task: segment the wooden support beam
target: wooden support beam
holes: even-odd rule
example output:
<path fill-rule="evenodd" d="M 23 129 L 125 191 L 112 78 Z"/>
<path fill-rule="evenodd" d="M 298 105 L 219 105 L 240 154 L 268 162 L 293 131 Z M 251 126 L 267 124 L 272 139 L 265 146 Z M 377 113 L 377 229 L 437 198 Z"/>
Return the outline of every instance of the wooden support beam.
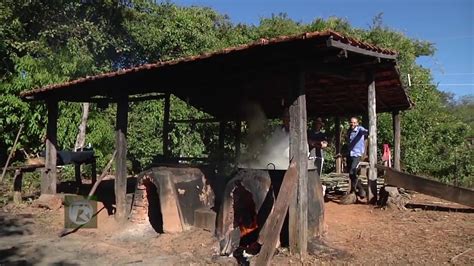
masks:
<path fill-rule="evenodd" d="M 78 191 L 79 191 L 82 184 L 81 167 L 81 165 L 77 163 L 78 164 L 74 164 L 75 174 L 76 186 Z"/>
<path fill-rule="evenodd" d="M 170 123 L 214 123 L 221 122 L 222 120 L 215 118 L 203 118 L 199 119 L 184 119 L 170 120 Z"/>
<path fill-rule="evenodd" d="M 393 161 L 395 169 L 400 171 L 401 169 L 400 161 L 401 155 L 401 137 L 400 116 L 400 112 L 395 110 L 392 114 L 393 127 L 394 139 L 394 157 Z"/>
<path fill-rule="evenodd" d="M 127 150 L 127 141 L 126 137 L 127 133 L 128 111 L 128 100 L 126 96 L 124 96 L 117 102 L 116 130 L 116 166 L 115 189 L 116 208 L 115 215 L 116 220 L 121 223 L 125 222 L 127 218 L 126 196 L 127 182 L 127 168 L 126 164 Z"/>
<path fill-rule="evenodd" d="M 258 242 L 263 245 L 258 256 L 255 264 L 260 266 L 269 265 L 275 251 L 277 243 L 280 237 L 280 232 L 282 228 L 291 199 L 294 198 L 298 183 L 298 175 L 297 164 L 291 161 L 290 165 L 283 178 L 279 193 L 272 211 L 268 217 L 262 230 L 259 236 Z"/>
<path fill-rule="evenodd" d="M 219 159 L 218 166 L 218 173 L 221 174 L 222 174 L 224 166 L 224 158 L 225 132 L 226 122 L 222 121 L 220 122 L 219 123 L 219 127 L 218 146 Z"/>
<path fill-rule="evenodd" d="M 235 122 L 235 156 L 236 158 L 240 158 L 241 148 L 241 141 L 242 135 L 241 131 L 242 125 L 242 121 L 238 120 L 236 121 Z"/>
<path fill-rule="evenodd" d="M 46 144 L 45 167 L 42 175 L 41 188 L 41 194 L 56 194 L 57 176 L 57 172 L 56 168 L 57 164 L 57 130 L 58 108 L 58 102 L 54 100 L 47 102 L 48 118 L 47 125 L 46 140 Z"/>
<path fill-rule="evenodd" d="M 397 57 L 397 55 L 391 55 L 377 52 L 368 50 L 354 46 L 338 41 L 335 40 L 331 38 L 327 40 L 327 46 L 329 47 L 333 47 L 345 50 L 356 53 L 379 58 L 390 59 L 395 60 Z"/>
<path fill-rule="evenodd" d="M 385 171 L 385 182 L 389 185 L 403 188 L 450 201 L 465 205 L 470 207 L 474 207 L 474 190 L 471 189 L 458 187 L 422 177 L 405 173 L 392 168 L 384 167 Z"/>
<path fill-rule="evenodd" d="M 165 97 L 164 108 L 163 130 L 163 154 L 165 158 L 169 158 L 171 155 L 169 144 L 170 120 L 170 93 L 166 93 Z"/>
<path fill-rule="evenodd" d="M 112 103 L 117 103 L 118 99 L 117 98 L 109 97 L 101 96 L 103 97 L 97 97 L 85 95 L 81 96 L 74 94 L 72 95 L 67 95 L 63 97 L 61 97 L 61 100 L 70 102 L 91 103 L 95 103 L 101 105 L 106 105 Z M 165 94 L 153 93 L 149 93 L 151 94 L 137 95 L 133 95 L 129 96 L 128 101 L 131 102 L 139 102 L 153 100 L 160 100 L 166 98 Z"/>
<path fill-rule="evenodd" d="M 93 185 L 97 180 L 97 169 L 96 158 L 94 157 L 92 162 L 91 165 L 91 179 Z"/>
<path fill-rule="evenodd" d="M 335 169 L 336 167 L 336 173 L 340 174 L 341 172 L 342 174 L 342 164 L 341 145 L 341 121 L 339 117 L 335 117 L 335 152 L 337 157 L 336 158 L 336 164 Z"/>
<path fill-rule="evenodd" d="M 307 252 L 308 230 L 308 190 L 307 186 L 308 182 L 308 161 L 307 122 L 305 90 L 305 76 L 303 71 L 299 71 L 295 78 L 295 83 L 292 92 L 294 101 L 290 107 L 290 159 L 297 163 L 298 180 L 297 193 L 291 200 L 289 211 L 289 236 L 290 252 L 297 254 L 304 258 Z"/>
<path fill-rule="evenodd" d="M 13 190 L 13 200 L 15 204 L 20 204 L 22 201 L 22 191 L 21 193 L 22 187 L 22 183 L 23 173 L 21 169 L 16 169 L 15 172 L 13 181 L 14 185 Z"/>
<path fill-rule="evenodd" d="M 377 170 L 375 166 L 377 162 L 377 130 L 376 99 L 376 95 L 375 80 L 372 72 L 368 76 L 368 80 L 369 84 L 368 89 L 368 106 L 369 128 L 369 162 L 368 185 L 368 195 L 367 199 L 369 203 L 375 204 L 377 201 L 377 182 L 376 184 L 377 176 Z"/>
<path fill-rule="evenodd" d="M 97 188 L 104 177 L 106 176 L 110 169 L 113 163 L 113 162 L 116 158 L 117 150 L 114 150 L 113 154 L 112 154 L 111 158 L 103 170 L 102 174 L 100 175 L 98 180 L 94 180 L 93 178 L 93 185 L 88 195 L 89 197 L 93 196 Z"/>

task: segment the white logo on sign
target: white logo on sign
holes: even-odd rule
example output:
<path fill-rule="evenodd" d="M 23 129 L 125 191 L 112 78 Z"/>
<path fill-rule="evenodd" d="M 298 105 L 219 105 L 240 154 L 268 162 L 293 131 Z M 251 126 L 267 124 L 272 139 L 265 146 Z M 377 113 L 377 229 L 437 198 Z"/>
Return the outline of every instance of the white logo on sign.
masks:
<path fill-rule="evenodd" d="M 72 202 L 72 203 L 69 208 L 69 219 L 74 223 L 79 225 L 83 225 L 89 222 L 92 218 L 93 213 L 93 209 L 91 205 L 88 201 L 84 200 L 80 200 L 82 201 L 78 201 Z"/>

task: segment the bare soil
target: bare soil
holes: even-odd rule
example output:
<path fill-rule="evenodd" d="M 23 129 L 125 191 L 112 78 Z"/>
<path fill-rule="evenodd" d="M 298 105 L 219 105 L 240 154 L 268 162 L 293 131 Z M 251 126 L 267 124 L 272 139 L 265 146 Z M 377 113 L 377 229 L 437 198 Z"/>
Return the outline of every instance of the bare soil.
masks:
<path fill-rule="evenodd" d="M 331 201 L 326 203 L 326 234 L 323 242 L 313 242 L 309 245 L 316 255 L 311 255 L 303 260 L 289 253 L 287 249 L 280 248 L 273 259 L 273 265 L 328 264 L 426 264 L 434 265 L 445 264 L 461 264 L 474 265 L 474 209 L 415 193 L 407 211 L 393 210 L 385 210 L 364 204 L 340 205 Z M 8 205 L 0 211 L 0 265 L 36 264 L 45 265 L 53 264 L 86 265 L 136 264 L 141 265 L 222 265 L 237 264 L 234 258 L 218 256 L 218 244 L 211 232 L 195 229 L 177 234 L 158 234 L 147 224 L 129 224 L 120 226 L 104 211 L 100 212 L 98 217 L 99 227 L 95 229 L 82 229 L 60 238 L 59 233 L 64 233 L 64 209 L 49 210 L 28 205 L 16 206 Z"/>

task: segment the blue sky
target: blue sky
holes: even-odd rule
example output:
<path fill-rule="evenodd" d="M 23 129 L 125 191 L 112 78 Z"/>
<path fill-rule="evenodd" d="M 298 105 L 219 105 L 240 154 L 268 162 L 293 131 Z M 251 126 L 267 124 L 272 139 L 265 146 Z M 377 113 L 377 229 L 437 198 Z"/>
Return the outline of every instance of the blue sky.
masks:
<path fill-rule="evenodd" d="M 282 12 L 287 13 L 293 20 L 308 23 L 317 18 L 326 18 L 333 16 L 345 18 L 355 27 L 366 28 L 371 24 L 373 17 L 382 12 L 384 24 L 389 27 L 400 31 L 411 37 L 429 41 L 435 43 L 437 51 L 434 57 L 419 58 L 418 62 L 432 70 L 434 81 L 438 86 L 440 90 L 454 93 L 457 97 L 474 93 L 474 0 L 285 0 L 175 0 L 171 2 L 181 5 L 209 6 L 223 14 L 227 14 L 234 23 L 241 23 L 258 25 L 260 18 L 267 17 Z"/>

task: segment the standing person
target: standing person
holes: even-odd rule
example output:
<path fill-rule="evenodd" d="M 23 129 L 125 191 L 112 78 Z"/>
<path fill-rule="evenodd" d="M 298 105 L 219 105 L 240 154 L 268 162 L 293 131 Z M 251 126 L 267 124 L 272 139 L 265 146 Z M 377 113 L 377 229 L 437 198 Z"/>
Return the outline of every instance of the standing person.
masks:
<path fill-rule="evenodd" d="M 348 204 L 355 203 L 357 199 L 356 195 L 362 198 L 366 198 L 366 193 L 362 185 L 358 179 L 357 172 L 357 167 L 360 161 L 361 156 L 365 153 L 365 138 L 368 134 L 368 130 L 363 127 L 359 125 L 359 120 L 355 117 L 350 117 L 350 126 L 347 133 L 347 141 L 348 145 L 347 150 L 347 157 L 346 157 L 349 176 L 351 183 L 350 193 L 342 201 L 343 204 Z"/>
<path fill-rule="evenodd" d="M 317 170 L 320 177 L 321 177 L 324 162 L 323 151 L 328 145 L 326 133 L 322 131 L 324 124 L 321 118 L 319 116 L 314 122 L 314 129 L 308 132 L 308 140 L 310 152 L 310 157 L 315 158 L 315 166 Z"/>

